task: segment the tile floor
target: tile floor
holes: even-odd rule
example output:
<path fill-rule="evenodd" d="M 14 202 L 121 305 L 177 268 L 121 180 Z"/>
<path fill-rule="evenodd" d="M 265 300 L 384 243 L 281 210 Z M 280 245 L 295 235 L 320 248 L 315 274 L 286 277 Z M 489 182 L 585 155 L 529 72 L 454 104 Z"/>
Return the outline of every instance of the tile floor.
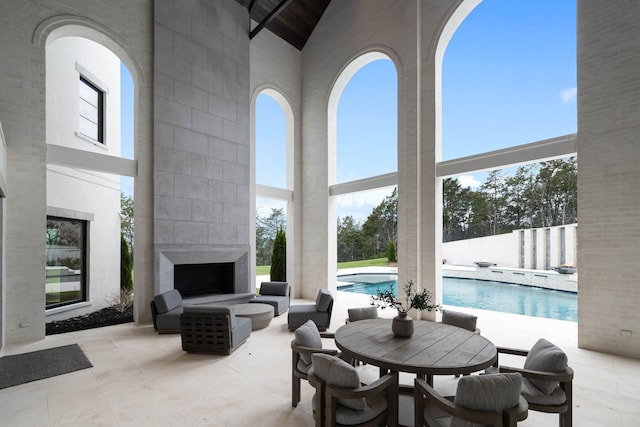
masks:
<path fill-rule="evenodd" d="M 303 381 L 302 400 L 296 409 L 291 407 L 290 344 L 293 334 L 286 330 L 286 314 L 274 319 L 268 328 L 253 332 L 247 342 L 230 356 L 188 354 L 181 351 L 180 335 L 157 335 L 150 325 L 128 324 L 53 336 L 36 343 L 8 346 L 3 354 L 14 354 L 78 342 L 93 364 L 93 368 L 18 386 L 0 390 L 0 426 L 309 426 L 313 425 L 310 402 L 314 390 Z M 564 349 L 575 372 L 574 389 L 574 427 L 600 426 L 613 427 L 640 426 L 640 360 L 607 355 L 577 348 L 577 327 L 575 323 L 456 308 L 477 314 L 482 334 L 498 345 L 528 348 L 540 337 L 545 337 Z M 369 305 L 365 295 L 338 292 L 332 322 L 333 330 L 343 325 L 347 307 Z M 529 418 L 518 425 L 548 427 L 558 426 L 557 416 L 529 411 Z M 455 379 L 451 377 L 435 377 L 436 388 L 446 395 L 455 391 Z M 364 377 L 375 374 L 374 367 L 363 372 Z M 411 420 L 411 413 L 404 413 L 401 420 Z M 381 311 L 383 317 L 391 317 L 393 312 Z M 408 375 L 401 380 L 410 383 Z"/>

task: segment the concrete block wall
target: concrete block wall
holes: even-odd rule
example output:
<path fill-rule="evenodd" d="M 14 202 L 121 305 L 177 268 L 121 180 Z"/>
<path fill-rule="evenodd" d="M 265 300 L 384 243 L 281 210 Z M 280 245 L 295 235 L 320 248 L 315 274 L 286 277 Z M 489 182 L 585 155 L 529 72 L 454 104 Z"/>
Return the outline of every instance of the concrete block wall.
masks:
<path fill-rule="evenodd" d="M 608 2 L 578 1 L 578 8 L 578 204 L 578 215 L 580 226 L 578 230 L 578 266 L 580 274 L 578 341 L 579 347 L 636 357 L 640 357 L 640 271 L 637 266 L 640 249 L 640 144 L 640 57 L 637 47 L 640 43 L 640 2 Z"/>
<path fill-rule="evenodd" d="M 155 43 L 154 77 L 155 81 L 154 102 L 154 246 L 158 263 L 158 251 L 181 250 L 205 251 L 222 247 L 250 249 L 250 221 L 254 220 L 250 210 L 249 83 L 249 21 L 247 9 L 232 0 L 178 2 L 169 0 L 155 1 L 154 15 Z M 159 290 L 156 282 L 155 293 Z"/>

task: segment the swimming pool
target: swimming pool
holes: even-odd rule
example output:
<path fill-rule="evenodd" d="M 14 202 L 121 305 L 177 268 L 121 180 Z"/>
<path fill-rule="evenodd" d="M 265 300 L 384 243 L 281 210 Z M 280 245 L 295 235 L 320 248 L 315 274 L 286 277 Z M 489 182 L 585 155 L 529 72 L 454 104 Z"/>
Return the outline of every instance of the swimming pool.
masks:
<path fill-rule="evenodd" d="M 498 282 L 444 277 L 443 282 L 443 304 L 447 305 L 472 308 L 561 320 L 577 322 L 577 294 L 573 293 Z M 338 281 L 349 284 L 338 285 L 338 290 L 343 291 L 375 295 L 378 289 L 385 289 L 392 285 L 397 293 L 397 274 L 385 273 L 383 274 L 359 274 L 338 276 Z"/>

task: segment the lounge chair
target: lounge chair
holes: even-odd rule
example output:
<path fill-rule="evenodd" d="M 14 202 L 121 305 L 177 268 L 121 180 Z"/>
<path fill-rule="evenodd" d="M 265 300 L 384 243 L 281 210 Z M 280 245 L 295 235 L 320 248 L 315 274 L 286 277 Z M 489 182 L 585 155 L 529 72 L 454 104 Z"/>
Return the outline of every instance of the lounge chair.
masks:
<path fill-rule="evenodd" d="M 290 306 L 288 316 L 288 328 L 291 332 L 309 320 L 314 321 L 320 331 L 324 331 L 330 327 L 331 316 L 334 301 L 332 295 L 327 289 L 321 288 L 318 292 L 315 304 L 303 304 Z"/>
<path fill-rule="evenodd" d="M 274 308 L 274 316 L 277 316 L 285 312 L 290 307 L 290 285 L 286 282 L 281 282 L 274 281 L 270 282 L 262 282 L 259 291 L 259 295 L 250 301 L 250 303 L 260 303 L 272 305 Z"/>
<path fill-rule="evenodd" d="M 247 340 L 250 335 L 252 327 L 250 318 L 236 317 L 232 306 L 211 306 L 195 305 L 185 307 L 181 316 L 181 334 L 183 350 L 192 353 L 230 354 Z"/>
<path fill-rule="evenodd" d="M 162 334 L 167 333 L 180 333 L 180 317 L 183 311 L 183 300 L 181 294 L 176 289 L 155 296 L 151 303 L 151 309 L 154 328 L 157 332 Z"/>

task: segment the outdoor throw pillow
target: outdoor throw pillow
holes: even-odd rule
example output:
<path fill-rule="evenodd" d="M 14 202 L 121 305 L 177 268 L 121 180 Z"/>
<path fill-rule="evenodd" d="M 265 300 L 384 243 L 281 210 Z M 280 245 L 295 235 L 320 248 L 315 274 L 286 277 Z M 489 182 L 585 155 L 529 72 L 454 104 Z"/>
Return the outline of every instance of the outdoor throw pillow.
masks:
<path fill-rule="evenodd" d="M 320 289 L 317 296 L 316 301 L 316 311 L 321 312 L 326 312 L 329 308 L 330 302 L 331 304 L 332 298 L 331 293 L 326 289 Z"/>
<path fill-rule="evenodd" d="M 358 373 L 355 368 L 342 360 L 336 357 L 323 354 L 312 354 L 313 370 L 316 376 L 325 381 L 327 384 L 345 388 L 356 388 L 360 386 L 360 379 Z M 355 399 L 337 399 L 341 405 L 358 410 L 363 410 L 367 407 L 365 398 L 357 398 Z"/>
<path fill-rule="evenodd" d="M 288 295 L 288 290 L 289 286 L 287 282 L 262 282 L 260 289 L 260 295 L 286 296 Z"/>
<path fill-rule="evenodd" d="M 556 373 L 563 373 L 567 366 L 567 355 L 558 347 L 546 340 L 542 338 L 530 349 L 524 364 L 524 369 Z M 551 394 L 558 386 L 558 382 L 529 379 L 533 384 L 542 391 L 547 394 Z"/>
<path fill-rule="evenodd" d="M 160 314 L 166 313 L 171 310 L 182 305 L 182 298 L 178 290 L 174 289 L 154 297 L 154 304 L 155 302 L 157 312 Z"/>
<path fill-rule="evenodd" d="M 489 411 L 501 411 L 517 406 L 519 402 L 522 377 L 520 373 L 509 373 L 507 374 L 497 374 L 464 376 L 459 380 L 454 401 L 456 405 L 472 410 Z M 473 427 L 480 425 L 456 418 L 451 421 L 451 427 Z"/>
<path fill-rule="evenodd" d="M 322 342 L 320 334 L 316 325 L 312 320 L 309 320 L 295 330 L 294 342 L 300 346 L 318 349 L 322 349 Z M 308 365 L 312 362 L 310 354 L 300 354 L 301 360 Z"/>

